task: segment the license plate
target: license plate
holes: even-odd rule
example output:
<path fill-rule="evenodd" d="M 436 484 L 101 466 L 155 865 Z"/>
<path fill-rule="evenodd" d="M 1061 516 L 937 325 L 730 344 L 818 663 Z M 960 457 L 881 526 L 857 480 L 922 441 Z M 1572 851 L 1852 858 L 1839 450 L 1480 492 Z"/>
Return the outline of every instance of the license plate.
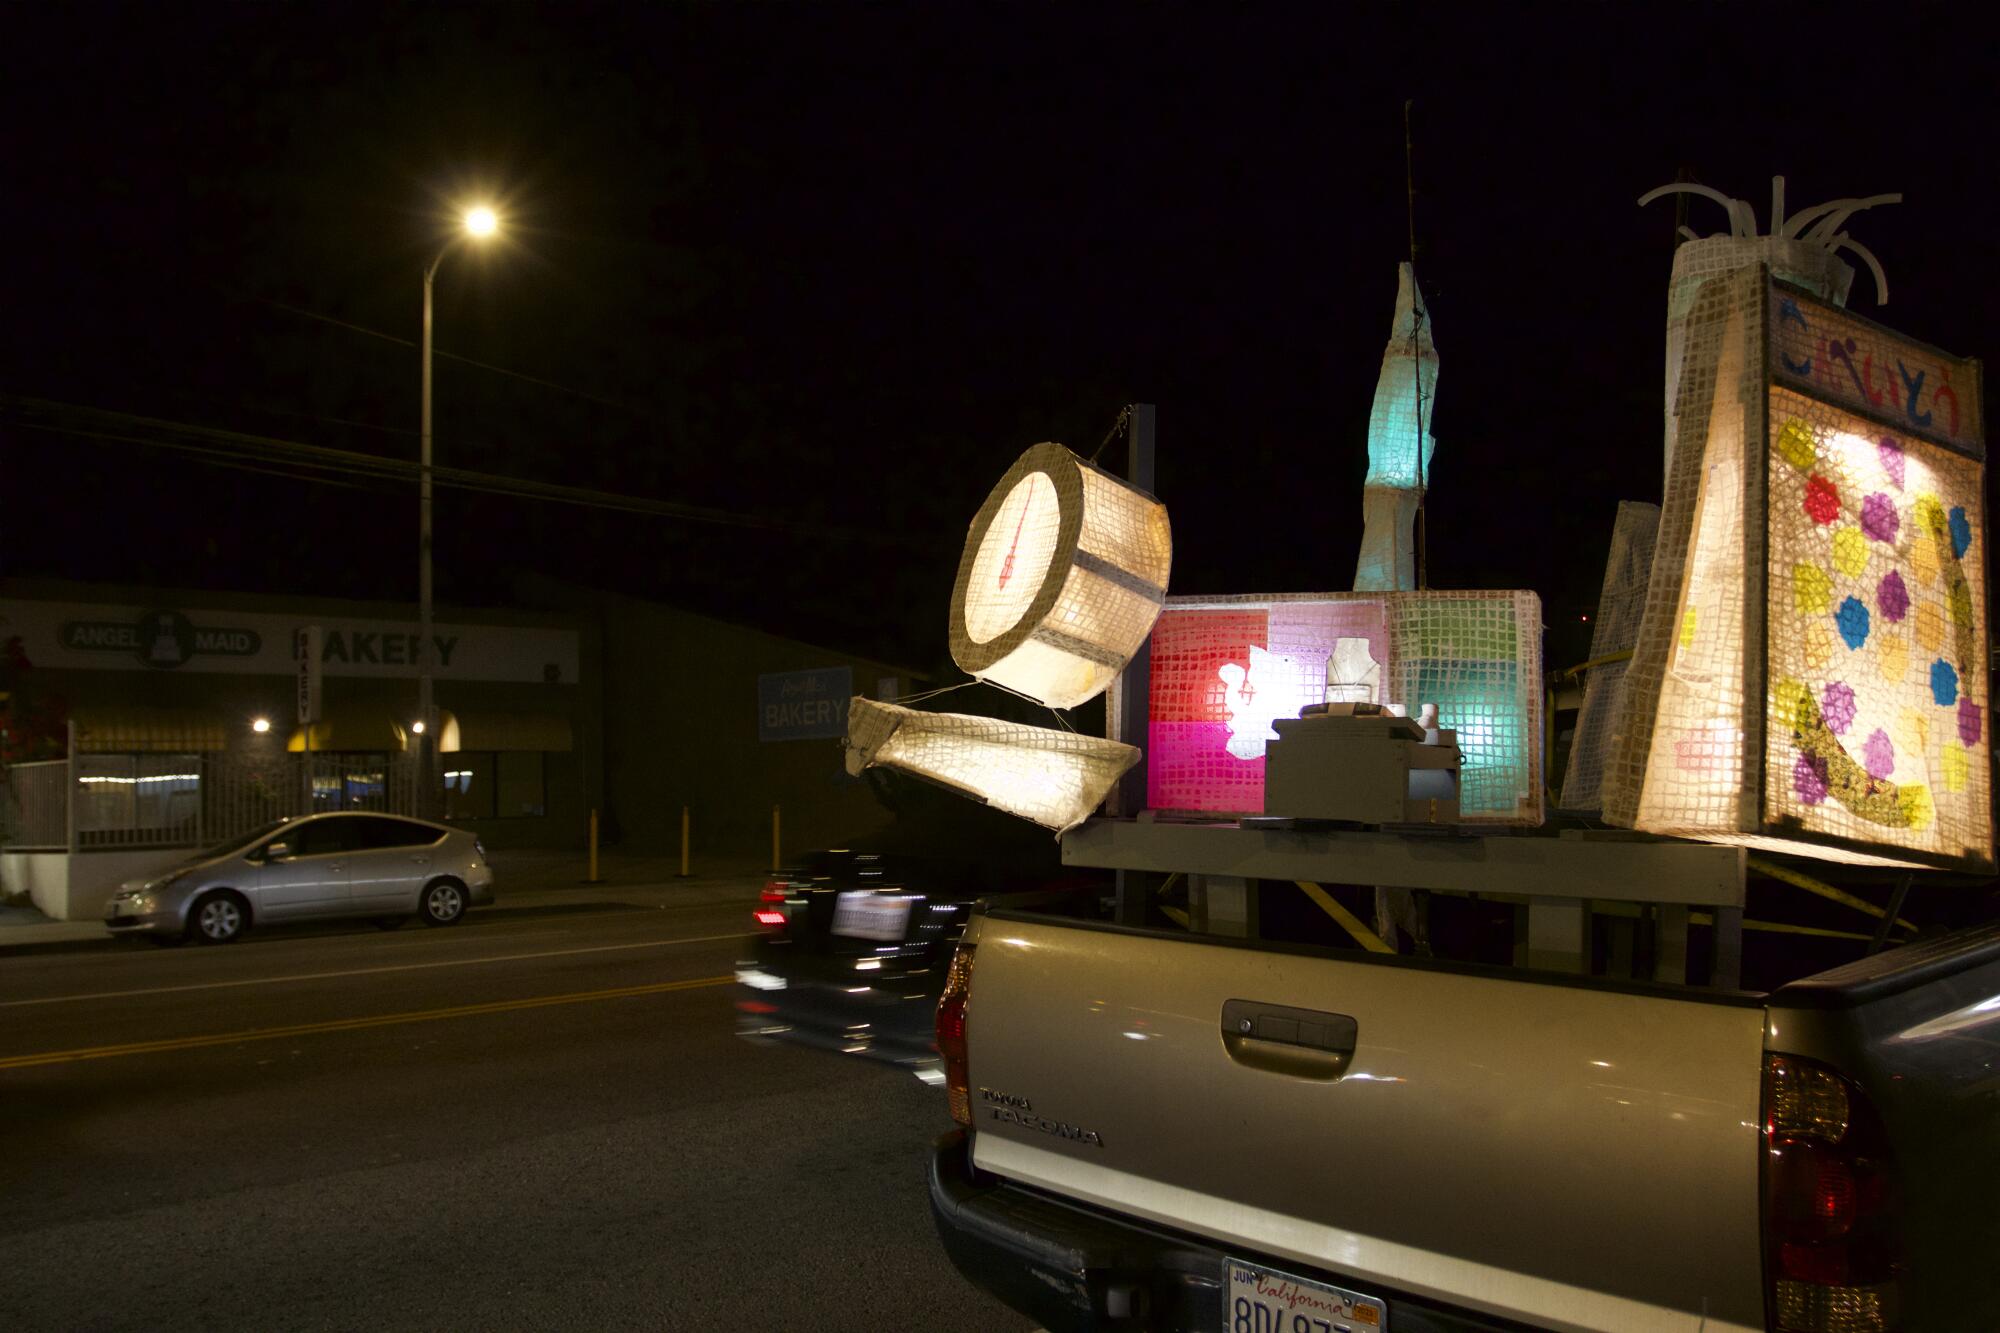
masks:
<path fill-rule="evenodd" d="M 1231 1260 L 1229 1265 L 1223 1333 L 1384 1333 L 1388 1325 L 1386 1304 L 1378 1299 L 1319 1282 Z"/>
<path fill-rule="evenodd" d="M 887 941 L 901 941 L 905 935 L 911 902 L 907 897 L 877 894 L 869 891 L 848 891 L 838 893 L 831 931 L 837 935 Z"/>

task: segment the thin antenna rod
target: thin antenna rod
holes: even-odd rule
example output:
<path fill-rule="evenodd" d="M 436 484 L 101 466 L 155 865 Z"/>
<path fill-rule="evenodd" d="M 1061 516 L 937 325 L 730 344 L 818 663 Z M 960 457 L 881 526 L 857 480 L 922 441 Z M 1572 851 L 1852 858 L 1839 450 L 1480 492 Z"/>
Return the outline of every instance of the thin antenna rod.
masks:
<path fill-rule="evenodd" d="M 1409 261 L 1413 266 L 1417 255 L 1415 223 L 1415 200 L 1413 166 L 1413 140 L 1411 122 L 1413 100 L 1406 100 L 1404 109 L 1405 129 L 1405 155 Z"/>
<path fill-rule="evenodd" d="M 1416 587 L 1420 590 L 1427 588 L 1424 453 L 1425 434 L 1425 406 L 1419 354 L 1420 317 L 1413 312 L 1410 354 L 1417 400 L 1415 452 L 1417 489 L 1416 508 L 1413 520 L 1416 567 L 1414 572 Z M 1419 299 L 1414 266 L 1417 254 L 1413 160 L 1412 99 L 1406 99 L 1404 109 L 1407 225 L 1413 304 Z"/>

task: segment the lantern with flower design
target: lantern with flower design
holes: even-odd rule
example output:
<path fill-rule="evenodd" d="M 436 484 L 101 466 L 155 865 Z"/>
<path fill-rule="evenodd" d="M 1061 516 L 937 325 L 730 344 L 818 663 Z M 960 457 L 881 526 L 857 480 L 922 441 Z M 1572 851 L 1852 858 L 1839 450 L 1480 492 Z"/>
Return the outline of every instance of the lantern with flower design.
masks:
<path fill-rule="evenodd" d="M 1678 396 L 1669 418 L 1679 423 L 1649 600 L 1605 784 L 1606 817 L 1641 829 L 1861 863 L 1991 869 L 1993 845 L 1985 572 L 1984 460 L 1978 363 L 1940 352 L 1867 321 L 1755 264 L 1709 280 L 1693 298 Z"/>

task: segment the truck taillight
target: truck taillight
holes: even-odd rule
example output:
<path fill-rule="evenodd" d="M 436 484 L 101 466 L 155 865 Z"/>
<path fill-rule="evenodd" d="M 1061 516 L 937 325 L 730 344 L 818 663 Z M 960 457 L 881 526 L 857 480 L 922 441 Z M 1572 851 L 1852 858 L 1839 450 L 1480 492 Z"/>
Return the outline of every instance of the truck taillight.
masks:
<path fill-rule="evenodd" d="M 944 990 L 937 1006 L 935 1020 L 936 1047 L 944 1061 L 948 1104 L 953 1121 L 969 1128 L 971 1124 L 967 1062 L 966 1026 L 974 948 L 970 945 L 960 945 L 953 956 Z"/>
<path fill-rule="evenodd" d="M 1770 1327 L 1780 1333 L 1887 1333 L 1897 1327 L 1903 1260 L 1893 1168 L 1885 1131 L 1861 1089 L 1826 1067 L 1795 1055 L 1767 1055 L 1763 1087 L 1765 1154 L 1762 1169 L 1764 1257 Z"/>

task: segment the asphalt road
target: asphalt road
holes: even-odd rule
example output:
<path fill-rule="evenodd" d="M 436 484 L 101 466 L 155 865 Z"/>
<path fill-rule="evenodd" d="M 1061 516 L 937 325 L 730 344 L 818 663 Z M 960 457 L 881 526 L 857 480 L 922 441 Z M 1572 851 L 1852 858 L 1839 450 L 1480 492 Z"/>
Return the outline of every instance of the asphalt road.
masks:
<path fill-rule="evenodd" d="M 734 1037 L 730 973 L 755 887 L 749 882 L 700 890 L 542 895 L 538 904 L 475 912 L 462 927 L 272 932 L 229 947 L 155 950 L 133 941 L 73 952 L 0 954 L 0 1329 L 446 1329 L 1019 1330 L 1028 1323 L 965 1284 L 943 1257 L 930 1223 L 922 1174 L 929 1141 L 948 1125 L 942 1095 L 900 1072 L 815 1051 L 751 1047 Z"/>

